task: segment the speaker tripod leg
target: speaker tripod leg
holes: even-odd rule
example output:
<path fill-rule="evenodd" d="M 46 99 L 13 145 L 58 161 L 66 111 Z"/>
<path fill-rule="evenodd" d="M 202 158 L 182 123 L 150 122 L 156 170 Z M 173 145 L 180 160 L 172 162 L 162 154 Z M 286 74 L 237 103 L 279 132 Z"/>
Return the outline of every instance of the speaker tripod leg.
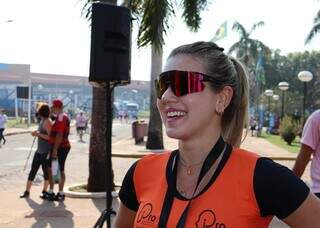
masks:
<path fill-rule="evenodd" d="M 104 223 L 105 223 L 105 220 L 106 222 L 109 216 L 109 221 L 111 220 L 111 216 L 114 215 L 116 215 L 116 212 L 111 208 L 109 211 L 106 209 L 102 211 L 101 215 L 94 226 L 94 228 L 102 228 Z M 110 228 L 112 227 L 107 227 Z"/>

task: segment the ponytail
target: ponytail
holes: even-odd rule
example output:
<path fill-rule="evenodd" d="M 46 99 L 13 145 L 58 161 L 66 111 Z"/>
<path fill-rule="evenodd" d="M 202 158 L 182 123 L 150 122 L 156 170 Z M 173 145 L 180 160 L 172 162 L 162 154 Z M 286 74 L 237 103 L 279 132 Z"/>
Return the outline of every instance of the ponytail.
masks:
<path fill-rule="evenodd" d="M 240 147 L 243 131 L 244 127 L 248 125 L 248 108 L 249 90 L 248 73 L 244 65 L 236 59 L 230 56 L 229 58 L 234 66 L 236 72 L 237 78 L 237 86 L 234 87 L 234 94 L 232 99 L 229 105 L 226 109 L 224 114 L 222 117 L 222 136 L 225 140 L 227 142 L 236 147 Z"/>

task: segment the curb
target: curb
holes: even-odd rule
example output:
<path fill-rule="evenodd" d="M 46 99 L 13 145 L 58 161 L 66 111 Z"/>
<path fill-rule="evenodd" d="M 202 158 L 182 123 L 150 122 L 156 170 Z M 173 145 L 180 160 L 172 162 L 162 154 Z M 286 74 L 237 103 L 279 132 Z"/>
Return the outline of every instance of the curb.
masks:
<path fill-rule="evenodd" d="M 112 155 L 112 157 L 125 158 L 134 158 L 139 159 L 147 155 L 151 154 L 152 153 L 142 154 L 133 154 L 127 153 L 129 154 L 121 153 L 112 153 L 111 157 Z"/>
<path fill-rule="evenodd" d="M 83 183 L 77 183 L 79 184 L 75 184 L 68 186 L 66 186 L 64 192 L 65 196 L 72 198 L 92 198 L 97 199 L 106 198 L 106 192 L 80 192 L 70 191 L 70 188 L 78 186 L 83 185 Z M 115 198 L 119 197 L 118 196 L 118 192 L 117 191 L 113 191 L 112 193 L 112 197 Z"/>
<path fill-rule="evenodd" d="M 30 133 L 37 129 L 36 127 L 35 129 L 31 130 L 28 129 L 28 130 L 15 131 L 7 133 L 4 133 L 4 136 L 8 136 L 20 134 L 25 134 Z M 74 126 L 74 124 L 70 124 L 70 128 L 72 126 Z M 7 128 L 5 129 L 9 129 L 11 128 Z"/>
<path fill-rule="evenodd" d="M 4 136 L 9 136 L 13 135 L 22 134 L 30 133 L 33 131 L 29 130 L 25 130 L 27 131 L 15 132 L 5 133 Z"/>

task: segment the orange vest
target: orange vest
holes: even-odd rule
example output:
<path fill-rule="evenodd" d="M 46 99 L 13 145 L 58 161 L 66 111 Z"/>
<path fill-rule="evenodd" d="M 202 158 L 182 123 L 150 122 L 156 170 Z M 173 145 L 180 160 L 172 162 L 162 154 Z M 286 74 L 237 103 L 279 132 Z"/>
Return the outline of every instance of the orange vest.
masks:
<path fill-rule="evenodd" d="M 233 149 L 228 160 L 217 178 L 209 188 L 204 192 L 191 201 L 191 203 L 185 225 L 186 228 L 191 227 L 203 228 L 208 227 L 213 227 L 222 228 L 226 227 L 249 228 L 260 228 L 267 227 L 271 221 L 272 216 L 266 217 L 261 217 L 259 208 L 254 194 L 253 181 L 254 170 L 258 156 L 252 153 L 239 149 Z M 171 153 L 165 153 L 161 154 L 147 156 L 138 162 L 134 174 L 134 184 L 139 205 L 135 220 L 134 227 L 157 227 L 168 185 L 166 177 L 166 166 Z M 167 224 L 167 228 L 176 227 L 181 216 L 189 201 L 179 199 L 175 197 L 173 203 Z"/>

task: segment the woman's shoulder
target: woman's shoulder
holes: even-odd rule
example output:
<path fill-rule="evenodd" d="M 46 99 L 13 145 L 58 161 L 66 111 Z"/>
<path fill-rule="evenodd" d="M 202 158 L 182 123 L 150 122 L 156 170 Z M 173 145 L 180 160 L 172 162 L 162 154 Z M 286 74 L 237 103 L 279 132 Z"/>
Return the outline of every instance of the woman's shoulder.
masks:
<path fill-rule="evenodd" d="M 50 118 L 46 118 L 45 120 L 44 118 L 44 124 L 47 125 L 51 126 L 53 123 Z"/>
<path fill-rule="evenodd" d="M 170 151 L 162 151 L 164 152 L 156 153 L 148 154 L 143 157 L 139 160 L 139 163 L 143 163 L 148 162 L 148 163 L 152 161 L 168 159 L 170 156 L 172 152 Z"/>
<path fill-rule="evenodd" d="M 232 156 L 236 158 L 238 161 L 241 160 L 245 161 L 246 162 L 251 161 L 255 162 L 256 161 L 261 157 L 256 153 L 240 148 L 235 148 L 235 146 L 232 150 Z"/>
<path fill-rule="evenodd" d="M 262 157 L 258 159 L 255 169 L 254 177 L 253 181 L 255 194 L 262 216 L 275 215 L 280 218 L 284 218 L 290 214 L 300 206 L 302 202 L 306 199 L 310 191 L 308 187 L 301 179 L 294 175 L 292 171 L 287 167 L 280 164 L 266 157 Z"/>

